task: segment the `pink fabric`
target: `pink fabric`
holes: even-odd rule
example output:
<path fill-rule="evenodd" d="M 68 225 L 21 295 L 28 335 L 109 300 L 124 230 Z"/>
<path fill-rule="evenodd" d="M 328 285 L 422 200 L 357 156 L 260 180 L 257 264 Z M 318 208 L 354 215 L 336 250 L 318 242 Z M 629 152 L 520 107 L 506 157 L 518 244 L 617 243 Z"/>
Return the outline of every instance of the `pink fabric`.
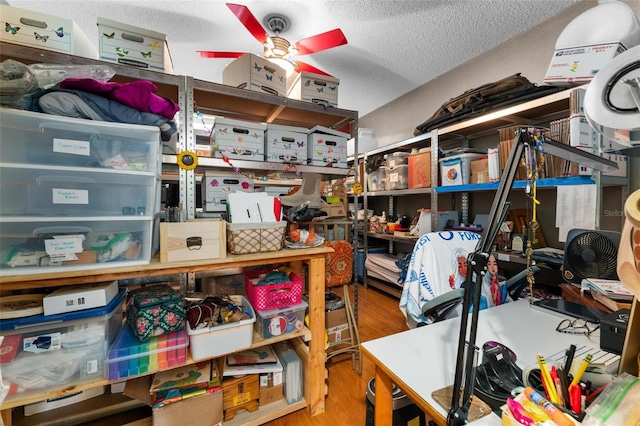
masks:
<path fill-rule="evenodd" d="M 154 83 L 146 80 L 140 80 L 128 83 L 108 82 L 101 82 L 93 79 L 85 78 L 66 78 L 58 84 L 62 88 L 80 90 L 102 95 L 111 100 L 116 101 L 142 112 L 147 112 L 156 114 L 171 120 L 180 109 L 178 105 L 170 99 L 159 96 L 155 94 L 158 90 Z"/>

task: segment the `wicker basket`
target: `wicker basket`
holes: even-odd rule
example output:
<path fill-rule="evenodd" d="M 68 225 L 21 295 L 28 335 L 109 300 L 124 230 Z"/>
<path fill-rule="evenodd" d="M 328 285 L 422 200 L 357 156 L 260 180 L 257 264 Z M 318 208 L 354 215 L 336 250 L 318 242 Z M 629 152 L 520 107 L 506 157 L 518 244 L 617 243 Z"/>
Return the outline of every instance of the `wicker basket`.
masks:
<path fill-rule="evenodd" d="M 281 222 L 265 223 L 227 223 L 227 244 L 228 252 L 232 254 L 244 254 L 279 251 L 283 248 L 287 223 L 285 220 Z"/>

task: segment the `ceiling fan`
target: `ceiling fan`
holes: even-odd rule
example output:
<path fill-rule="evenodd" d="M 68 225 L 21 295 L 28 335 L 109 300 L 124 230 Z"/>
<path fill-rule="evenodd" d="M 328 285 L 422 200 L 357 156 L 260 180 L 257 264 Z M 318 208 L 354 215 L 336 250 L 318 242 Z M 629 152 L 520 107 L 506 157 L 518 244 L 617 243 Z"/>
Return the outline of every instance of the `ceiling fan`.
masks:
<path fill-rule="evenodd" d="M 247 29 L 264 47 L 264 57 L 268 59 L 282 59 L 292 64 L 295 71 L 299 72 L 304 71 L 324 75 L 331 75 L 306 63 L 290 59 L 294 56 L 311 54 L 342 45 L 347 44 L 347 39 L 339 28 L 309 37 L 292 44 L 279 35 L 289 27 L 289 19 L 279 14 L 268 15 L 264 20 L 265 25 L 276 35 L 270 37 L 264 28 L 246 6 L 232 3 L 226 3 L 229 8 Z M 196 51 L 200 56 L 206 58 L 237 58 L 245 54 L 244 52 Z"/>

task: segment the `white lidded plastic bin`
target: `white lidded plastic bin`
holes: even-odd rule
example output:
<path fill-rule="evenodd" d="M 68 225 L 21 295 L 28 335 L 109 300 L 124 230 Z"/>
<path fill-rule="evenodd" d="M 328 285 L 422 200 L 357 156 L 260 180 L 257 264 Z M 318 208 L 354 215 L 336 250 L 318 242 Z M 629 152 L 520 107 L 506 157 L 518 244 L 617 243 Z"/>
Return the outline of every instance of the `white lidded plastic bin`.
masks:
<path fill-rule="evenodd" d="M 408 159 L 411 153 L 403 152 L 395 152 L 392 154 L 387 154 L 383 156 L 386 162 L 386 166 L 390 168 L 394 168 L 399 166 L 408 164 Z"/>
<path fill-rule="evenodd" d="M 439 159 L 441 176 L 441 182 L 442 186 L 464 185 L 469 184 L 470 178 L 470 169 L 471 161 L 486 157 L 486 154 L 476 153 L 464 153 L 456 155 Z"/>
<path fill-rule="evenodd" d="M 256 315 L 253 308 L 244 296 L 230 296 L 234 303 L 249 311 L 251 318 L 232 323 L 207 328 L 197 329 L 192 329 L 187 321 L 187 332 L 189 337 L 189 341 L 191 356 L 194 361 L 204 360 L 246 349 L 252 345 L 253 341 L 253 326 L 256 320 Z"/>
<path fill-rule="evenodd" d="M 84 168 L 117 169 L 121 170 L 153 172 L 160 173 L 161 165 L 159 130 L 157 127 L 90 120 L 5 108 L 0 108 L 2 119 L 0 123 L 0 158 L 3 163 L 11 163 Z"/>

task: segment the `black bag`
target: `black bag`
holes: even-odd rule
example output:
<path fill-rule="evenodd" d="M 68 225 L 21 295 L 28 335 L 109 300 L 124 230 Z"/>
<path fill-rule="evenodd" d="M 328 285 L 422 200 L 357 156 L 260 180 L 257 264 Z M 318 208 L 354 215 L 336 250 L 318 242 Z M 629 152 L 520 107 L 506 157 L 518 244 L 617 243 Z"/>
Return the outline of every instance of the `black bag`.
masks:
<path fill-rule="evenodd" d="M 414 137 L 423 134 L 431 130 L 466 118 L 485 113 L 497 108 L 536 98 L 558 91 L 563 89 L 553 86 L 543 86 L 539 87 L 518 73 L 505 78 L 471 89 L 445 103 L 427 120 L 418 126 L 414 132 Z"/>

